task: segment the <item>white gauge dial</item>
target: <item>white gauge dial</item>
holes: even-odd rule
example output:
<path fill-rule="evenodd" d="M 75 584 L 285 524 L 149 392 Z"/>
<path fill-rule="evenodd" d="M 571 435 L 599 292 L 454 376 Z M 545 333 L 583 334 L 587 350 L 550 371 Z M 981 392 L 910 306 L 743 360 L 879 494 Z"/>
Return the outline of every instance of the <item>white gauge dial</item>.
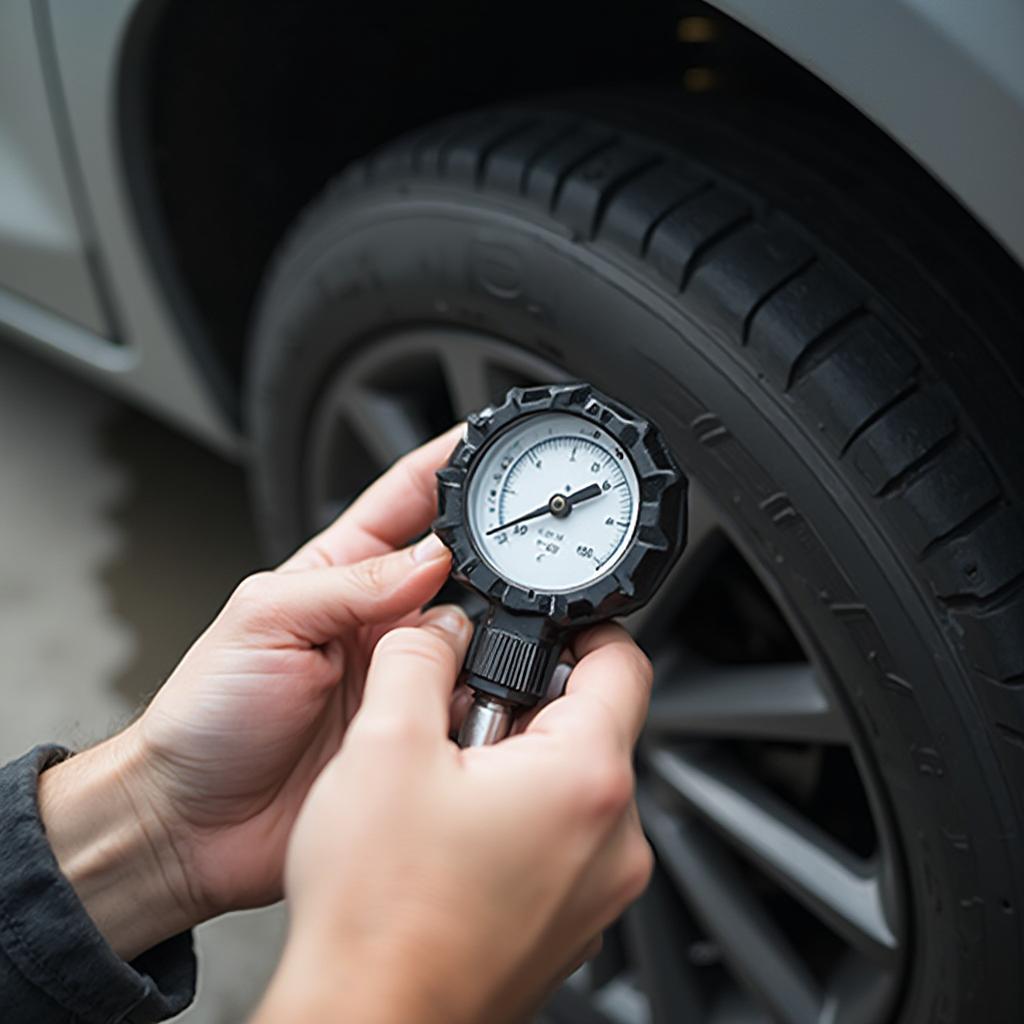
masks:
<path fill-rule="evenodd" d="M 528 417 L 512 425 L 485 448 L 468 481 L 466 503 L 470 531 L 477 550 L 498 575 L 523 588 L 548 594 L 580 589 L 610 572 L 624 555 L 635 532 L 640 502 L 638 478 L 629 457 L 608 432 L 578 415 L 551 412 Z"/>

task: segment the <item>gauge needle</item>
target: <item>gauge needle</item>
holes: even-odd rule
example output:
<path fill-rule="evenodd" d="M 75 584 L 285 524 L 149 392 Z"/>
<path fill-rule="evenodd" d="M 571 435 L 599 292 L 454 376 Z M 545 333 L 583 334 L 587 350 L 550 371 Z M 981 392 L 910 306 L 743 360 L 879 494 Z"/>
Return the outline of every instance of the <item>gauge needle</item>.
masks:
<path fill-rule="evenodd" d="M 593 483 L 571 494 L 566 496 L 566 503 L 571 507 L 598 496 L 603 492 L 598 483 Z"/>
<path fill-rule="evenodd" d="M 558 494 L 553 495 L 547 503 L 520 516 L 513 520 L 486 531 L 486 536 L 502 531 L 523 522 L 549 513 L 560 517 L 567 515 L 575 505 L 598 496 L 602 493 L 600 485 L 593 483 L 577 491 L 565 496 Z"/>

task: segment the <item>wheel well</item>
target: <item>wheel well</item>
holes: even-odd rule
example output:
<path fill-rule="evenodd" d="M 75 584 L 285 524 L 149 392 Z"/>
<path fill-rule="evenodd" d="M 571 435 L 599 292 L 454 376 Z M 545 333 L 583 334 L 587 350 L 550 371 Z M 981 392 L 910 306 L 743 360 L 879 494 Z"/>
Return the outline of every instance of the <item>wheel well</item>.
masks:
<path fill-rule="evenodd" d="M 225 0 L 216 4 L 191 4 L 178 0 L 146 0 L 136 18 L 131 76 L 123 76 L 122 89 L 132 95 L 124 141 L 129 182 L 153 259 L 190 340 L 237 398 L 243 370 L 248 321 L 259 283 L 274 247 L 296 214 L 345 164 L 406 130 L 440 116 L 492 102 L 555 92 L 641 86 L 687 94 L 714 92 L 779 99 L 854 125 L 891 149 L 896 148 L 848 104 L 773 47 L 712 8 L 695 0 L 637 0 L 625 5 L 520 0 L 506 17 L 473 0 L 347 5 L 318 0 L 281 4 L 271 0 Z"/>

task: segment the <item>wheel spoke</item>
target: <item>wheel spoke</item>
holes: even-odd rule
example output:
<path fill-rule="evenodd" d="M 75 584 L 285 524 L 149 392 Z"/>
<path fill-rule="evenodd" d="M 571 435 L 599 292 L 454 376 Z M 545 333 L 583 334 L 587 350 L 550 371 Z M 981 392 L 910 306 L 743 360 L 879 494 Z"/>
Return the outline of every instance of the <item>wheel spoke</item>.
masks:
<path fill-rule="evenodd" d="M 403 455 L 428 439 L 429 431 L 411 405 L 399 395 L 364 385 L 346 389 L 340 408 L 373 459 L 384 469 Z"/>
<path fill-rule="evenodd" d="M 541 1016 L 535 1020 L 533 1024 L 612 1024 L 609 1018 L 595 1008 L 586 994 L 577 990 L 570 984 L 563 984 L 552 996 L 546 1005 Z"/>
<path fill-rule="evenodd" d="M 746 881 L 708 835 L 702 832 L 694 822 L 677 821 L 657 806 L 649 796 L 641 795 L 641 814 L 649 836 L 663 866 L 682 891 L 705 929 L 716 939 L 733 973 L 775 1020 L 789 1024 L 816 1024 L 823 1004 L 819 989 L 809 970 L 751 892 Z"/>
<path fill-rule="evenodd" d="M 651 1024 L 675 1024 L 679 1021 L 697 1021 L 701 1019 L 705 1008 L 693 970 L 688 961 L 688 945 L 674 895 L 663 872 L 659 869 L 655 873 L 646 891 L 627 912 L 623 920 L 628 948 L 638 966 L 639 979 L 650 1001 Z"/>
<path fill-rule="evenodd" d="M 849 738 L 843 717 L 831 703 L 816 679 L 812 668 L 805 664 L 781 664 L 723 668 L 702 666 L 692 669 L 686 677 L 672 684 L 667 681 L 658 687 L 652 702 L 647 728 L 652 736 L 700 736 L 836 743 L 847 743 Z"/>
<path fill-rule="evenodd" d="M 886 1007 L 891 1004 L 898 982 L 898 974 L 894 971 L 880 971 L 869 961 L 862 957 L 847 956 L 830 978 L 830 1001 L 839 1009 L 834 1018 L 842 1024 L 871 1024 L 887 1018 Z"/>
<path fill-rule="evenodd" d="M 609 983 L 625 970 L 626 962 L 620 925 L 617 923 L 604 932 L 601 951 L 586 964 L 587 980 L 593 989 L 598 989 Z"/>
<path fill-rule="evenodd" d="M 492 403 L 496 397 L 492 392 L 487 353 L 485 347 L 469 344 L 449 344 L 439 346 L 437 351 L 454 412 L 460 418 L 471 412 L 479 410 Z"/>
<path fill-rule="evenodd" d="M 877 961 L 892 960 L 899 945 L 887 917 L 879 876 L 872 863 L 856 857 L 763 786 L 722 759 L 704 762 L 680 752 L 663 749 L 651 750 L 648 759 L 653 772 L 693 809 L 701 814 L 718 832 L 859 951 Z"/>

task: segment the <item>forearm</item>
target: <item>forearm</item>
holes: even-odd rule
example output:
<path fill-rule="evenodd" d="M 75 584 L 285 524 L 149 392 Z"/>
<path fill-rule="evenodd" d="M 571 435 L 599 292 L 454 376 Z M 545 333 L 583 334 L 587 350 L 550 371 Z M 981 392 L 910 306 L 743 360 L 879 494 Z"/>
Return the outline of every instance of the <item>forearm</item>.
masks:
<path fill-rule="evenodd" d="M 57 862 L 100 932 L 118 955 L 126 961 L 198 923 L 188 908 L 187 887 L 167 829 L 140 794 L 139 781 L 144 770 L 130 733 L 122 734 L 49 769 L 40 776 L 38 796 L 40 815 Z"/>

